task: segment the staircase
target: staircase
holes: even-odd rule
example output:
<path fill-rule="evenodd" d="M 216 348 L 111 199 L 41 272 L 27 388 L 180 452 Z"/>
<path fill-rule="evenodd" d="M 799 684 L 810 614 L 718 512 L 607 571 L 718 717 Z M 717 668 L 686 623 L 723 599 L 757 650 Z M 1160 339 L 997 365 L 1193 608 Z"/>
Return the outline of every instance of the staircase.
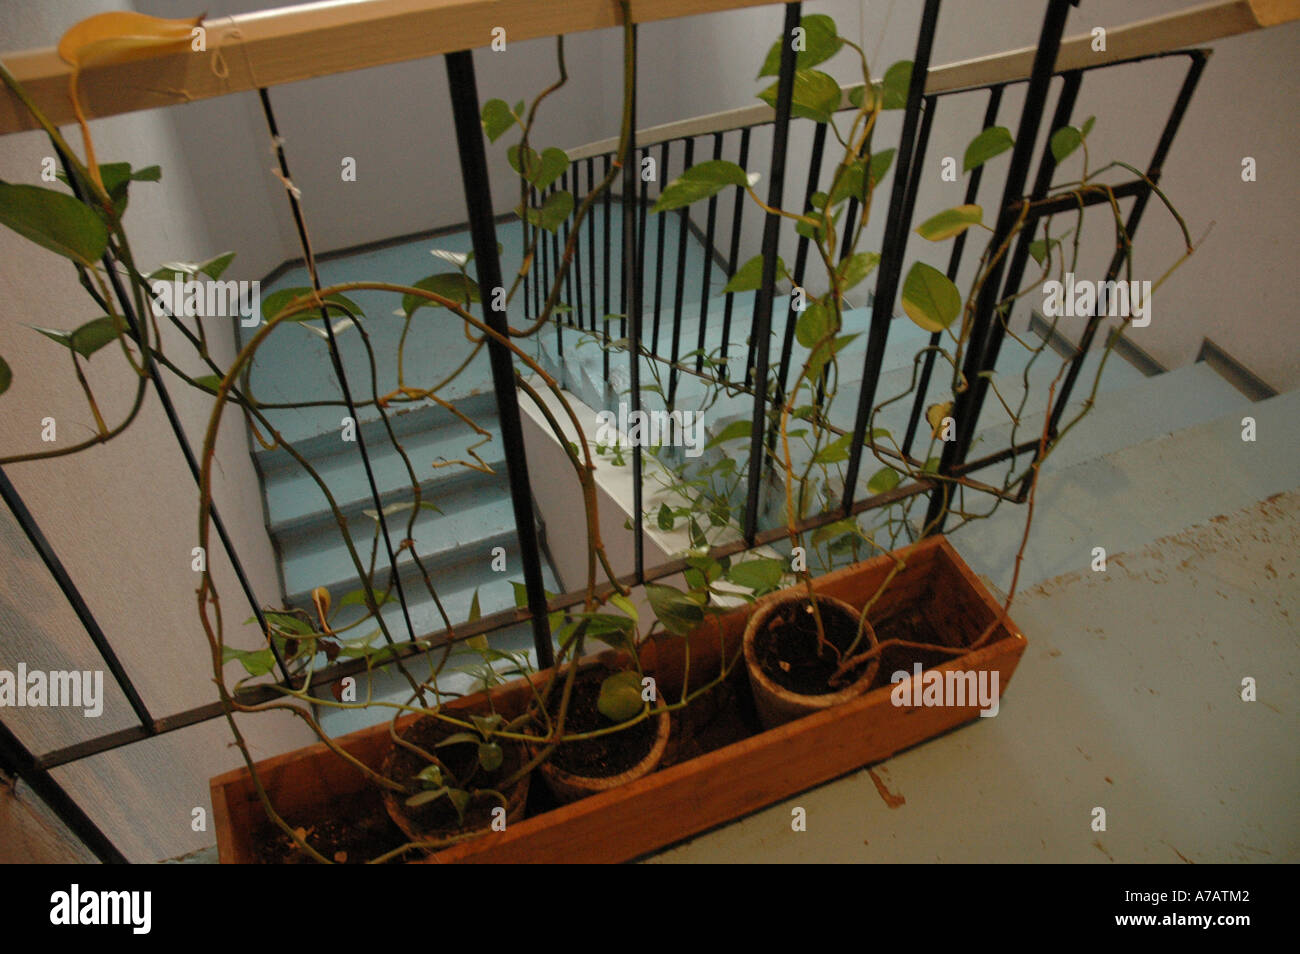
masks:
<path fill-rule="evenodd" d="M 390 404 L 388 420 L 415 473 L 423 502 L 413 526 L 414 551 L 429 572 L 446 615 L 445 621 L 414 560 L 404 555 L 399 562 L 411 628 L 395 591 L 380 612 L 395 641 L 425 636 L 469 619 L 475 593 L 482 616 L 517 606 L 514 584 L 523 580 L 488 357 L 482 349 L 440 395 L 487 433 L 487 440 L 447 408 L 428 402 Z M 381 590 L 388 578 L 386 554 L 378 535 L 374 501 L 358 447 L 364 442 L 388 521 L 390 544 L 396 552 L 406 535 L 413 494 L 407 466 L 374 405 L 358 408 L 357 441 L 344 440 L 346 407 L 337 405 L 267 410 L 267 418 L 325 482 L 347 526 L 341 529 L 321 488 L 286 449 L 254 446 L 253 455 L 262 480 L 267 526 L 277 552 L 285 605 L 311 610 L 311 590 L 326 586 L 336 607 L 360 585 L 347 540 L 367 569 L 377 542 L 375 585 Z M 342 400 L 319 320 L 280 326 L 260 348 L 252 370 L 252 391 L 262 403 Z M 336 332 L 354 402 L 361 403 L 398 387 L 397 352 L 404 322 L 395 294 L 359 290 L 345 295 L 361 308 L 375 357 L 375 372 L 356 328 Z M 328 258 L 317 264 L 323 286 L 363 280 L 407 284 L 454 267 L 429 254 L 435 249 L 464 254 L 473 248 L 468 231 L 461 230 Z M 452 374 L 474 352 L 459 320 L 440 308 L 417 309 L 403 351 L 404 383 L 425 388 Z M 385 708 L 351 710 L 321 707 L 317 716 L 330 735 L 346 733 L 392 716 Z M 375 672 L 370 689 L 374 698 L 405 704 L 410 686 L 391 666 Z M 498 226 L 503 275 L 513 276 L 522 260 L 522 238 L 516 224 Z M 505 652 L 531 649 L 531 629 L 523 624 L 492 636 L 491 647 Z M 296 266 L 263 285 L 263 299 L 278 290 L 309 285 L 306 268 Z M 479 660 L 453 658 L 438 685 L 448 691 L 467 691 L 475 680 L 453 670 Z M 703 272 L 703 245 L 688 234 L 685 256 L 693 275 Z M 334 628 L 352 625 L 366 615 L 360 602 L 340 610 Z M 385 644 L 373 620 L 342 634 L 346 640 L 373 634 L 373 647 Z M 508 309 L 511 325 L 522 326 L 526 320 L 522 287 Z M 619 206 L 610 206 L 610 245 L 618 249 L 622 226 Z M 606 225 L 598 207 L 590 224 L 598 249 L 604 246 Z M 565 589 L 546 562 L 543 577 L 549 593 Z M 677 236 L 671 228 L 665 237 L 668 254 L 677 259 Z M 609 279 L 616 312 L 620 277 L 616 269 Z M 423 679 L 429 666 L 415 659 L 410 670 Z M 548 328 L 529 343 L 555 340 Z M 366 679 L 358 679 L 358 701 L 365 700 Z M 576 343 L 582 332 L 565 330 L 566 342 Z M 726 281 L 715 268 L 714 288 Z M 699 298 L 699 282 L 686 290 Z"/>
<path fill-rule="evenodd" d="M 390 407 L 390 423 L 419 481 L 423 502 L 410 535 L 452 625 L 467 621 L 476 592 L 483 615 L 516 606 L 515 586 L 522 576 L 487 357 L 480 352 L 442 395 L 489 434 L 486 441 L 450 410 L 428 402 Z M 1120 451 L 1219 420 L 1238 420 L 1252 402 L 1205 362 L 1150 376 L 1115 352 L 1107 359 L 1095 406 L 1049 459 L 1043 474 L 1078 469 Z M 336 604 L 357 587 L 357 571 L 323 492 L 284 449 L 254 449 L 263 482 L 268 528 L 277 547 L 286 605 L 309 608 L 312 588 L 327 586 Z M 373 500 L 356 443 L 342 440 L 343 406 L 268 411 L 275 427 L 321 475 L 346 521 L 346 533 L 364 566 L 377 542 Z M 595 409 L 616 409 L 627 397 L 630 373 L 627 351 L 612 352 L 606 381 L 602 345 L 589 330 L 547 328 L 523 344 L 573 397 Z M 324 337 L 304 327 L 281 327 L 260 350 L 253 372 L 253 391 L 262 402 L 340 399 Z M 319 266 L 324 285 L 362 279 L 408 283 L 451 266 L 429 255 L 432 249 L 469 252 L 469 232 L 457 231 L 330 259 Z M 687 234 L 679 356 L 698 348 L 702 322 L 706 352 L 720 348 L 727 276 L 715 263 L 706 267 L 705 245 L 692 232 Z M 407 385 L 426 386 L 448 375 L 473 352 L 459 322 L 440 309 L 420 309 L 411 324 L 403 358 Z M 396 551 L 406 536 L 411 497 L 410 477 L 377 410 L 360 408 L 357 430 L 372 460 L 374 478 L 389 516 L 390 543 Z M 397 387 L 396 353 L 403 322 L 392 294 L 362 291 L 347 296 L 363 309 L 375 354 L 379 394 Z M 395 597 L 381 611 L 397 640 L 445 629 L 445 622 L 412 559 L 403 556 L 401 576 L 411 627 Z M 994 382 L 1008 405 L 1017 406 L 1027 377 L 1031 398 L 1042 402 L 1060 361 L 1049 348 L 1031 362 L 1031 352 L 1008 341 Z M 843 334 L 858 335 L 838 354 L 841 379 L 831 424 L 851 430 L 871 310 L 856 307 L 845 312 Z M 905 318 L 895 320 L 882 366 L 876 402 L 909 391 L 915 355 L 929 336 Z M 642 407 L 650 410 L 698 410 L 710 385 L 692 374 L 680 373 L 670 409 L 667 363 L 641 358 Z M 355 328 L 338 333 L 355 401 L 372 398 L 370 360 Z M 755 292 L 734 294 L 728 366 L 729 379 L 741 379 Z M 1006 445 L 1010 438 L 1007 416 L 991 392 L 976 432 L 972 457 Z M 748 394 L 722 395 L 705 415 L 706 443 L 752 412 Z M 988 539 L 990 530 L 971 528 L 985 553 L 1000 552 L 1008 573 L 1021 520 L 1009 505 L 1001 543 Z M 318 713 L 327 730 L 336 735 L 380 720 L 385 711 L 330 709 Z M 885 407 L 870 424 L 903 441 L 911 396 Z M 499 226 L 504 275 L 513 275 L 522 257 L 520 232 L 509 223 Z M 667 276 L 661 296 L 659 355 L 668 355 L 673 326 L 673 276 Z M 654 248 L 658 228 L 665 228 L 666 262 L 678 259 L 676 220 L 653 215 L 647 224 L 646 249 Z M 382 670 L 374 676 L 373 697 L 405 702 L 410 692 L 400 675 Z M 746 440 L 718 443 L 686 466 L 696 468 L 748 453 Z M 774 303 L 771 364 L 777 367 L 789 298 L 779 295 Z M 784 499 L 775 487 L 764 496 L 760 522 L 768 528 L 784 522 Z M 527 625 L 493 636 L 494 649 L 527 650 L 531 641 Z M 1095 350 L 1086 360 L 1067 421 L 1086 398 L 1101 352 Z M 1026 406 L 1015 439 L 1025 441 L 1041 432 L 1044 410 Z M 648 345 L 653 329 L 654 282 L 645 282 L 642 338 Z M 308 283 L 300 267 L 264 287 L 263 294 Z M 937 364 L 925 404 L 947 399 L 947 377 Z M 610 208 L 609 247 L 615 257 L 620 247 L 621 208 Z M 867 482 L 883 464 L 869 459 L 864 461 L 857 498 L 868 496 Z M 598 209 L 589 224 L 598 249 L 605 246 L 605 222 Z M 558 579 L 549 564 L 544 571 L 548 591 L 560 592 L 578 582 Z M 508 310 L 514 326 L 526 323 L 522 289 Z M 454 673 L 440 685 L 462 692 L 474 682 Z M 796 342 L 792 353 L 791 380 L 809 353 Z M 620 277 L 617 260 L 610 275 L 612 309 L 616 310 Z M 344 626 L 364 615 L 359 605 L 345 609 L 337 621 Z M 387 580 L 385 549 L 377 550 L 377 585 Z M 923 454 L 929 434 L 923 419 L 913 453 Z M 1005 465 L 993 465 L 982 476 L 994 481 Z M 613 317 L 610 334 L 617 338 L 619 318 Z M 867 529 L 879 515 L 861 518 Z"/>
<path fill-rule="evenodd" d="M 1043 465 L 1044 482 L 1074 479 L 1049 475 L 1075 471 L 1126 449 L 1139 448 L 1171 435 L 1216 423 L 1238 442 L 1241 418 L 1257 405 L 1207 361 L 1159 373 L 1129 361 L 1118 348 L 1107 357 L 1093 407 Z M 626 351 L 611 354 L 609 381 L 604 380 L 602 346 L 591 338 L 570 341 L 567 332 L 561 351 L 551 337 L 543 338 L 538 361 L 578 399 L 594 409 L 617 409 L 620 401 L 629 401 L 630 359 Z M 872 431 L 887 430 L 899 444 L 906 432 L 915 354 L 928 343 L 929 335 L 903 316 L 893 322 L 879 380 L 876 404 L 901 394 L 905 398 L 880 409 L 871 423 Z M 1037 356 L 1009 339 L 1001 352 L 994 384 L 1005 402 L 1015 409 L 1023 397 L 1027 379 L 1031 400 L 1042 406 L 1062 360 L 1049 346 Z M 843 335 L 859 335 L 838 353 L 841 381 L 830 419 L 839 429 L 852 430 L 871 309 L 854 307 L 843 314 Z M 642 409 L 694 411 L 714 387 L 694 375 L 681 373 L 671 406 L 663 393 L 647 388 L 657 371 L 667 392 L 667 364 L 641 358 Z M 682 308 L 680 355 L 696 350 L 703 313 L 705 350 L 719 349 L 725 298 L 715 294 L 701 307 L 698 301 Z M 970 459 L 1010 445 L 1012 436 L 1008 416 L 991 389 L 977 426 Z M 728 366 L 730 380 L 742 379 L 754 292 L 735 293 Z M 706 443 L 720 436 L 732 422 L 751 419 L 753 399 L 746 393 L 720 396 L 705 417 Z M 1083 407 L 1103 354 L 1095 347 L 1085 360 L 1063 423 L 1070 421 Z M 727 457 L 748 459 L 748 437 L 716 444 L 685 468 L 706 468 Z M 762 496 L 760 530 L 784 524 L 784 493 L 776 486 Z M 788 309 L 788 296 L 776 296 L 773 309 L 770 367 L 777 368 Z M 1042 432 L 1046 410 L 1029 403 L 1021 413 L 1015 441 L 1030 441 Z M 1006 504 L 996 522 L 1007 541 L 1018 544 L 1024 509 Z M 950 400 L 948 376 L 938 362 L 923 404 Z M 885 462 L 865 459 L 855 499 L 869 497 L 868 481 Z M 1010 464 L 992 464 L 974 476 L 999 484 Z M 929 428 L 922 417 L 912 453 L 924 458 Z M 789 379 L 794 379 L 809 350 L 795 342 Z M 1009 580 L 1014 549 L 996 565 L 1000 579 Z M 790 444 L 796 469 L 806 462 L 809 453 L 793 440 Z M 981 533 L 980 546 L 990 547 L 989 532 L 975 524 L 966 533 L 972 538 Z M 1081 320 L 1077 329 L 1058 323 L 1058 334 L 1068 340 L 1082 330 Z M 870 531 L 883 513 L 860 516 L 859 525 Z M 1043 343 L 1033 329 L 1024 329 L 1020 335 L 1035 346 Z M 650 532 L 658 501 L 647 492 Z M 643 318 L 643 340 L 648 340 L 653 317 L 648 311 Z M 661 329 L 671 329 L 673 312 L 660 312 Z M 659 354 L 667 355 L 667 334 L 661 330 Z M 843 487 L 832 484 L 831 493 L 838 497 Z M 1020 457 L 1018 470 L 1027 466 L 1028 457 Z M 718 291 L 727 277 L 711 284 Z M 630 513 L 631 500 L 621 501 Z M 953 537 L 961 546 L 960 529 Z M 694 367 L 693 357 L 681 362 Z"/>

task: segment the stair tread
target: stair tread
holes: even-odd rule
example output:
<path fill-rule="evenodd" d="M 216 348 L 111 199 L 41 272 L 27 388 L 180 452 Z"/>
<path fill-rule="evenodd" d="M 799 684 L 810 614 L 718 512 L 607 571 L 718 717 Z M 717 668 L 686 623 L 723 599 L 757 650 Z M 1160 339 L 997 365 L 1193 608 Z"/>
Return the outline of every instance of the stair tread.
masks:
<path fill-rule="evenodd" d="M 417 554 L 425 561 L 439 561 L 458 551 L 484 547 L 491 541 L 504 535 L 513 535 L 515 527 L 512 507 L 508 496 L 504 493 L 491 495 L 468 494 L 455 501 L 444 501 L 442 514 L 423 509 L 413 528 Z M 356 572 L 337 525 L 291 537 L 282 545 L 285 588 L 291 599 L 321 585 L 330 586 L 356 578 Z M 362 514 L 347 521 L 353 543 L 364 564 L 368 562 L 375 522 Z M 410 511 L 403 511 L 388 518 L 389 536 L 395 549 L 404 535 Z M 381 545 L 376 566 L 386 566 L 386 556 Z M 412 572 L 418 572 L 409 557 L 399 561 Z"/>
<path fill-rule="evenodd" d="M 426 498 L 436 500 L 440 486 L 454 482 L 492 483 L 504 473 L 504 453 L 498 425 L 490 421 L 491 440 L 474 450 L 497 474 L 482 474 L 461 465 L 433 468 L 435 461 L 465 460 L 474 463 L 467 450 L 483 438 L 447 413 L 447 420 L 424 432 L 399 438 Z M 276 535 L 300 524 L 333 519 L 323 492 L 307 473 L 297 466 L 266 474 L 265 489 L 271 532 Z M 354 445 L 350 451 L 310 461 L 328 487 L 340 509 L 347 513 L 362 507 L 373 507 L 369 483 Z M 411 497 L 411 479 L 401 456 L 386 437 L 383 441 L 366 444 L 376 484 L 385 503 Z"/>

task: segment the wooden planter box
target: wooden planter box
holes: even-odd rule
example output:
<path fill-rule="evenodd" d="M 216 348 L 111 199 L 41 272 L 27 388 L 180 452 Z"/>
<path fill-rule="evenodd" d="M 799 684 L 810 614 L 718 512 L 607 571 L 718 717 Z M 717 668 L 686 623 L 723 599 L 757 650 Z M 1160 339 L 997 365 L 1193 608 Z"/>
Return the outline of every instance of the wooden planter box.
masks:
<path fill-rule="evenodd" d="M 999 692 L 1005 690 L 1027 642 L 1008 619 L 980 649 L 958 656 L 894 649 L 884 654 L 874 689 L 854 701 L 764 732 L 754 718 L 742 659 L 729 681 L 741 715 L 731 720 L 733 730 L 719 747 L 694 756 L 679 752 L 677 762 L 621 788 L 548 811 L 420 859 L 435 862 L 618 862 L 633 859 L 875 762 L 978 717 L 977 706 L 900 707 L 892 704 L 890 675 L 919 659 L 926 669 L 999 672 Z M 920 626 L 932 634 L 924 641 L 954 646 L 970 646 L 999 612 L 999 605 L 944 538 L 936 536 L 900 552 L 907 562 L 871 613 L 883 642 L 892 626 Z M 277 811 L 294 825 L 294 816 L 369 788 L 361 773 L 318 744 L 258 763 L 259 774 Z M 213 778 L 210 785 L 221 862 L 255 862 L 258 839 L 265 838 L 270 826 L 245 768 Z M 721 651 L 736 657 L 750 607 L 741 607 L 704 628 L 692 642 L 691 673 L 716 672 Z M 815 589 L 861 608 L 894 564 L 884 556 L 830 573 L 815 581 Z M 668 637 L 648 643 L 642 661 L 666 699 L 680 698 L 684 639 Z M 370 766 L 379 766 L 389 746 L 387 723 L 337 738 L 337 743 Z M 493 702 L 502 713 L 520 712 L 530 698 L 526 682 L 518 680 L 494 691 Z M 484 701 L 481 695 L 451 702 L 449 708 L 471 707 Z"/>

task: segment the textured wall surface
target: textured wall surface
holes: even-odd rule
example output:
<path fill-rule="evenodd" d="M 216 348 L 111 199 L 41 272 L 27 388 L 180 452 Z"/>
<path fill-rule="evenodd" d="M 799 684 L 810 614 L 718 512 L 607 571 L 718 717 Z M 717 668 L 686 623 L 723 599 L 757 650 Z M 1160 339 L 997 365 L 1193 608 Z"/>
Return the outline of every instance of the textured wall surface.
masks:
<path fill-rule="evenodd" d="M 197 615 L 190 551 L 197 538 L 198 493 L 155 395 L 148 394 L 138 417 L 125 433 L 109 443 L 65 458 L 11 465 L 5 469 L 80 590 L 155 718 L 215 701 L 210 658 Z M 0 400 L 0 456 L 73 445 L 94 434 L 94 425 L 65 349 L 30 329 L 31 324 L 69 330 L 101 313 L 80 288 L 69 262 L 4 229 L 0 235 L 0 352 L 14 369 L 14 385 Z M 217 721 L 56 771 L 80 804 L 132 860 L 147 861 L 180 854 L 213 842 L 213 834 L 191 830 L 191 810 L 207 806 L 207 778 L 237 764 L 225 723 Z M 133 166 L 162 165 L 162 182 L 135 184 L 126 220 L 140 266 L 150 271 L 162 260 L 205 258 L 214 250 L 180 138 L 171 121 L 157 111 L 98 121 L 92 125 L 100 162 L 128 160 Z M 0 669 L 102 669 L 97 652 L 6 507 L 0 525 Z M 261 603 L 280 602 L 273 555 L 263 524 L 262 505 L 242 420 L 231 416 L 220 431 L 214 494 Z M 132 713 L 107 676 L 105 712 L 96 719 L 70 709 L 5 708 L 3 718 L 29 748 L 38 754 L 134 723 Z M 71 21 L 112 4 L 4 5 L 0 7 L 4 46 L 38 45 L 52 40 Z M 128 412 L 134 377 L 119 352 L 107 347 L 84 364 L 106 420 L 115 423 Z M 42 158 L 53 152 L 42 135 L 33 132 L 0 138 L 0 179 L 39 185 Z M 256 646 L 261 636 L 241 623 L 250 612 L 223 554 L 212 552 L 211 561 L 233 643 Z M 302 745 L 309 736 L 298 726 L 270 715 L 249 729 L 262 756 Z M 168 375 L 169 387 L 193 445 L 200 446 L 212 402 Z M 215 319 L 207 326 L 218 362 L 232 358 L 232 330 Z M 42 421 L 55 418 L 57 442 L 41 442 Z"/>

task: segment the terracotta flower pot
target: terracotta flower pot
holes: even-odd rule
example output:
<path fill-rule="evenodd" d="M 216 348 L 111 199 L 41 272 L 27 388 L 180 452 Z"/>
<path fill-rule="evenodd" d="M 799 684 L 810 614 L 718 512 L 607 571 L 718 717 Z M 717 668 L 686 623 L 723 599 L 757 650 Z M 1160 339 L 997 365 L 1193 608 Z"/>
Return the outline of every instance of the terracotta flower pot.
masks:
<path fill-rule="evenodd" d="M 765 728 L 772 728 L 803 716 L 841 704 L 865 693 L 870 686 L 879 668 L 879 657 L 873 657 L 850 683 L 833 691 L 814 693 L 797 691 L 782 685 L 763 667 L 758 635 L 767 631 L 773 621 L 785 614 L 809 610 L 807 595 L 802 589 L 759 600 L 746 625 L 743 636 L 743 653 L 758 714 Z M 859 616 L 859 611 L 843 600 L 820 594 L 816 599 L 825 625 L 828 616 L 844 615 L 856 626 Z M 855 649 L 855 654 L 876 646 L 877 640 L 869 621 L 865 626 L 864 638 Z"/>
<path fill-rule="evenodd" d="M 538 767 L 544 782 L 559 802 L 566 803 L 612 789 L 650 774 L 657 768 L 667 748 L 670 734 L 671 719 L 659 696 L 656 703 L 657 712 L 649 717 L 654 729 L 653 741 L 647 754 L 630 768 L 617 774 L 606 776 L 590 776 L 568 771 L 555 764 L 555 753 Z M 581 671 L 575 680 L 597 680 L 615 671 L 598 666 Z M 608 738 L 618 738 L 617 732 Z"/>
<path fill-rule="evenodd" d="M 385 809 L 394 823 L 411 841 L 451 841 L 491 831 L 491 811 L 502 804 L 490 791 L 475 790 L 465 811 L 467 822 L 465 826 L 458 825 L 453 817 L 448 824 L 445 799 L 414 808 L 406 805 L 406 796 L 385 788 L 383 795 Z M 464 729 L 439 721 L 430 726 L 431 717 L 425 717 L 408 726 L 401 734 L 429 752 L 438 741 Z M 381 766 L 384 777 L 405 782 L 410 774 L 418 768 L 419 757 L 400 746 L 394 745 Z M 500 793 L 506 798 L 506 824 L 523 819 L 531 775 L 527 774 Z M 506 754 L 499 773 L 503 780 L 527 761 L 527 748 L 519 743 L 502 740 L 500 744 Z M 446 752 L 445 748 L 437 751 L 441 758 Z"/>

